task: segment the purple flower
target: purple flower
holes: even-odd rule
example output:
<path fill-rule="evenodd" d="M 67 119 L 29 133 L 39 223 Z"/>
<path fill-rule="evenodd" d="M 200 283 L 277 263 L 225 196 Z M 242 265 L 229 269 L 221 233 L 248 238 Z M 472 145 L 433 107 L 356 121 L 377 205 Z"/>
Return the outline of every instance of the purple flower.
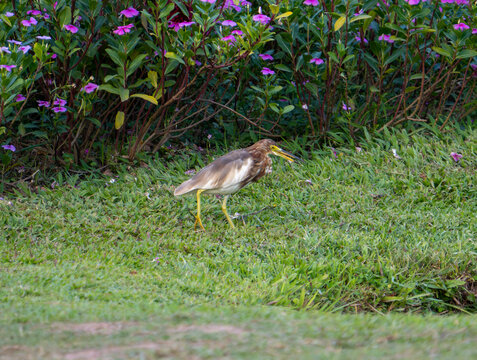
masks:
<path fill-rule="evenodd" d="M 121 36 L 125 34 L 130 32 L 132 27 L 134 27 L 134 24 L 131 24 L 123 26 L 118 26 L 116 30 L 113 31 L 113 33 Z"/>
<path fill-rule="evenodd" d="M 202 64 L 200 61 L 196 60 L 195 59 L 195 63 L 197 66 L 201 66 Z"/>
<path fill-rule="evenodd" d="M 68 24 L 64 25 L 64 28 L 68 31 L 69 31 L 74 34 L 78 32 L 78 27 L 77 27 L 72 24 Z"/>
<path fill-rule="evenodd" d="M 223 22 L 222 20 L 222 25 L 225 26 L 232 26 L 232 27 L 237 25 L 237 23 L 231 20 L 224 20 Z"/>
<path fill-rule="evenodd" d="M 65 107 L 61 106 L 59 107 L 55 107 L 51 109 L 56 113 L 65 112 L 68 110 Z"/>
<path fill-rule="evenodd" d="M 355 147 L 356 151 L 359 153 L 363 152 L 362 151 L 362 148 L 360 147 Z"/>
<path fill-rule="evenodd" d="M 8 47 L 2 46 L 4 47 L 0 47 L 0 53 L 6 53 L 11 54 L 11 52 Z"/>
<path fill-rule="evenodd" d="M 472 34 L 475 35 L 477 34 L 477 28 L 473 28 L 472 30 Z"/>
<path fill-rule="evenodd" d="M 195 170 L 194 169 L 191 169 L 186 171 L 185 172 L 186 175 L 191 175 L 195 174 Z"/>
<path fill-rule="evenodd" d="M 67 101 L 63 99 L 59 98 L 57 98 L 53 103 L 53 105 L 58 105 L 62 107 L 66 105 L 67 103 Z"/>
<path fill-rule="evenodd" d="M 393 156 L 397 159 L 401 159 L 401 158 L 397 153 L 396 149 L 393 148 L 392 151 Z"/>
<path fill-rule="evenodd" d="M 306 179 L 305 182 L 311 185 L 314 183 L 309 179 Z"/>
<path fill-rule="evenodd" d="M 14 68 L 18 67 L 15 65 L 0 65 L 0 69 L 2 69 L 2 68 L 7 70 L 9 72 Z"/>
<path fill-rule="evenodd" d="M 451 152 L 450 156 L 452 157 L 455 162 L 459 162 L 459 160 L 464 156 L 460 154 L 455 152 Z"/>
<path fill-rule="evenodd" d="M 470 27 L 464 23 L 457 23 L 459 24 L 454 24 L 453 26 L 455 30 L 462 31 L 469 29 Z"/>
<path fill-rule="evenodd" d="M 387 35 L 383 34 L 377 38 L 382 41 L 385 41 L 389 43 L 394 43 L 394 40 L 391 39 L 391 35 Z"/>
<path fill-rule="evenodd" d="M 276 73 L 272 70 L 266 67 L 264 67 L 261 71 L 263 75 L 272 75 Z"/>
<path fill-rule="evenodd" d="M 318 6 L 318 0 L 305 0 L 303 4 L 305 5 L 314 6 Z"/>
<path fill-rule="evenodd" d="M 40 40 L 51 40 L 51 37 L 49 36 L 37 36 L 36 38 Z"/>
<path fill-rule="evenodd" d="M 85 91 L 86 93 L 90 93 L 94 91 L 98 88 L 98 85 L 93 83 L 90 83 L 86 85 L 82 88 L 81 87 L 81 91 Z"/>
<path fill-rule="evenodd" d="M 363 43 L 368 44 L 368 40 L 365 38 L 363 37 L 362 39 L 360 36 L 356 36 L 355 39 L 357 42 L 361 42 L 361 39 Z"/>
<path fill-rule="evenodd" d="M 177 24 L 180 27 L 178 28 L 188 27 L 196 23 L 194 22 L 181 22 Z"/>
<path fill-rule="evenodd" d="M 350 111 L 351 109 L 352 108 L 343 102 L 342 105 L 342 109 L 346 111 Z"/>
<path fill-rule="evenodd" d="M 325 62 L 322 59 L 318 58 L 313 58 L 308 62 L 310 63 L 318 65 L 322 64 Z"/>
<path fill-rule="evenodd" d="M 272 55 L 268 54 L 259 54 L 259 56 L 262 60 L 267 61 L 273 61 L 274 59 Z"/>
<path fill-rule="evenodd" d="M 307 104 L 303 104 L 302 107 L 302 109 L 307 110 L 308 110 L 308 108 Z"/>
<path fill-rule="evenodd" d="M 11 17 L 15 16 L 15 14 L 11 12 L 6 12 L 5 15 L 7 17 Z"/>
<path fill-rule="evenodd" d="M 28 27 L 33 26 L 31 25 L 36 25 L 38 23 L 37 20 L 32 17 L 31 16 L 29 20 L 22 20 L 21 23 L 23 26 Z"/>
<path fill-rule="evenodd" d="M 38 106 L 41 107 L 48 107 L 50 106 L 49 101 L 37 100 Z"/>
<path fill-rule="evenodd" d="M 18 102 L 20 102 L 26 100 L 26 97 L 24 95 L 20 94 L 19 94 L 15 97 L 15 101 Z"/>
<path fill-rule="evenodd" d="M 130 7 L 120 12 L 121 15 L 123 15 L 128 18 L 131 18 L 139 15 L 139 11 L 132 7 Z"/>
<path fill-rule="evenodd" d="M 420 2 L 420 0 L 406 0 L 409 4 L 410 5 L 418 5 Z"/>
<path fill-rule="evenodd" d="M 353 14 L 354 16 L 358 16 L 364 13 L 364 10 L 362 9 L 361 8 L 358 12 Z"/>
<path fill-rule="evenodd" d="M 29 50 L 31 50 L 31 46 L 27 45 L 28 46 L 20 46 L 17 51 L 21 51 L 25 54 L 28 53 Z"/>
<path fill-rule="evenodd" d="M 13 145 L 2 145 L 2 148 L 6 150 L 10 150 L 10 151 L 14 152 L 16 151 L 16 147 Z"/>
<path fill-rule="evenodd" d="M 15 40 L 7 40 L 7 42 L 17 45 L 22 45 L 22 42 Z"/>
<path fill-rule="evenodd" d="M 212 137 L 212 135 L 210 134 L 208 134 L 207 138 L 209 141 Z"/>
<path fill-rule="evenodd" d="M 224 37 L 220 40 L 227 42 L 229 42 L 229 41 L 233 43 L 236 42 L 236 38 L 232 35 L 231 35 Z"/>
<path fill-rule="evenodd" d="M 212 4 L 216 2 L 216 0 L 200 0 L 201 2 L 208 3 Z"/>
<path fill-rule="evenodd" d="M 230 33 L 233 35 L 242 36 L 243 34 L 244 33 L 240 30 L 234 30 Z"/>
<path fill-rule="evenodd" d="M 28 10 L 27 13 L 29 15 L 37 16 L 42 14 L 41 11 L 37 10 Z"/>
<path fill-rule="evenodd" d="M 259 22 L 264 25 L 269 24 L 267 23 L 271 20 L 268 16 L 260 14 L 256 14 L 258 15 L 254 15 L 252 18 L 254 21 Z"/>

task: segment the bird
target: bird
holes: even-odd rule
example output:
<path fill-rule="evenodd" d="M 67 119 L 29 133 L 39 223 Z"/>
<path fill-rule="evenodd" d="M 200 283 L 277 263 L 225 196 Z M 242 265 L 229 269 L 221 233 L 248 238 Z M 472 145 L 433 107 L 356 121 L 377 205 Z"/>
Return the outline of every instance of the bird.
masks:
<path fill-rule="evenodd" d="M 194 230 L 196 230 L 198 224 L 201 229 L 205 231 L 200 215 L 201 214 L 200 199 L 200 194 L 221 194 L 225 196 L 222 203 L 222 210 L 230 226 L 234 228 L 233 222 L 227 212 L 226 203 L 230 195 L 237 192 L 248 184 L 258 181 L 262 177 L 272 171 L 272 161 L 269 155 L 273 154 L 281 157 L 291 162 L 302 160 L 294 155 L 281 149 L 276 142 L 270 139 L 263 139 L 246 148 L 235 150 L 218 158 L 209 164 L 192 177 L 178 186 L 174 191 L 174 195 L 177 196 L 188 194 L 195 194 L 197 198 L 197 213 L 194 225 Z"/>

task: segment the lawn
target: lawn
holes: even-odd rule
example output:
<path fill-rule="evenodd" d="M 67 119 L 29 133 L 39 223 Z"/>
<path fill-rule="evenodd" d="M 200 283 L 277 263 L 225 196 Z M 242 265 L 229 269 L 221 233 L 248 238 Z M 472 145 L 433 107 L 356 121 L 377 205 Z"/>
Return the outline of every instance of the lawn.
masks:
<path fill-rule="evenodd" d="M 0 358 L 52 358 L 65 356 L 68 347 L 78 350 L 69 358 L 88 358 L 85 348 L 112 350 L 95 358 L 121 357 L 126 353 L 145 357 L 278 357 L 299 353 L 304 357 L 319 353 L 328 358 L 370 358 L 396 354 L 411 357 L 447 358 L 451 352 L 466 359 L 477 353 L 476 297 L 477 285 L 477 197 L 475 172 L 477 167 L 477 130 L 438 136 L 412 135 L 402 132 L 360 143 L 361 151 L 353 147 L 304 151 L 297 141 L 281 145 L 305 159 L 303 164 L 290 164 L 275 158 L 273 173 L 229 198 L 228 212 L 235 215 L 236 228 L 231 230 L 221 211 L 219 198 L 202 196 L 202 219 L 207 232 L 194 231 L 195 197 L 173 197 L 173 188 L 188 178 L 185 171 L 199 168 L 221 153 L 217 150 L 202 153 L 173 150 L 163 158 L 154 156 L 137 168 L 118 164 L 111 175 L 83 174 L 58 175 L 47 185 L 32 191 L 30 184 L 20 184 L 19 190 L 0 201 L 0 324 Z M 449 154 L 458 152 L 464 156 L 456 163 Z"/>

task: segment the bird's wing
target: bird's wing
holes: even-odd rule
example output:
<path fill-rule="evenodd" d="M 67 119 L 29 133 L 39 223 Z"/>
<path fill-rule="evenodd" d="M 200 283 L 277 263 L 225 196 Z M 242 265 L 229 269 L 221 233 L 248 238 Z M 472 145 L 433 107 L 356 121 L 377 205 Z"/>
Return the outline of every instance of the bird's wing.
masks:
<path fill-rule="evenodd" d="M 250 170 L 252 167 L 254 162 L 252 156 L 245 150 L 242 149 L 233 151 L 217 159 L 202 169 L 194 176 L 180 185 L 175 189 L 174 196 L 182 195 L 197 190 L 209 190 L 218 189 L 236 186 L 246 179 Z"/>

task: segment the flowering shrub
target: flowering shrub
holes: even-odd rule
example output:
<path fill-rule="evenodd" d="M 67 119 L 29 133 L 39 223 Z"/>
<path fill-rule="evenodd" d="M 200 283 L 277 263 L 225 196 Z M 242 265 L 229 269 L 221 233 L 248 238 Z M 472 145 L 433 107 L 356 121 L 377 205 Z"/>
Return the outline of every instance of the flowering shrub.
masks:
<path fill-rule="evenodd" d="M 258 129 L 262 134 L 298 134 L 325 135 L 333 127 L 346 128 L 351 134 L 365 126 L 376 129 L 410 121 L 436 123 L 443 127 L 452 117 L 458 119 L 475 114 L 477 107 L 475 92 L 477 69 L 477 9 L 467 0 L 320 1 L 316 0 L 261 1 L 257 4 L 242 0 L 162 0 L 153 2 L 139 1 L 84 1 L 23 0 L 0 5 L 0 126 L 4 131 L 0 138 L 0 145 L 38 146 L 60 161 L 68 163 L 101 151 L 104 141 L 113 138 L 117 152 L 126 143 L 130 160 L 142 149 L 156 150 L 169 140 L 183 136 L 193 136 L 197 126 L 214 122 L 221 127 L 241 131 Z M 229 121 L 218 114 L 224 111 L 233 118 Z"/>

